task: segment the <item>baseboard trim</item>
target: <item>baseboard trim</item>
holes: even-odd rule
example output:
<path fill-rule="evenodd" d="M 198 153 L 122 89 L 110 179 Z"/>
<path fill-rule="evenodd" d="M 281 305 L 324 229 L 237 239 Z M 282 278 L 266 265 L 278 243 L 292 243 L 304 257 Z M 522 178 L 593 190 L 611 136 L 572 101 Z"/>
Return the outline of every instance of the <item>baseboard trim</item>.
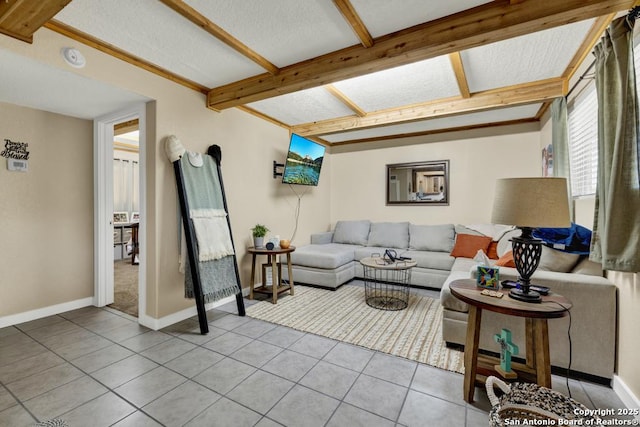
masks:
<path fill-rule="evenodd" d="M 90 297 L 41 308 L 7 316 L 0 317 L 0 328 L 6 327 L 58 314 L 72 310 L 94 305 L 94 297 Z"/>
<path fill-rule="evenodd" d="M 140 324 L 154 330 L 159 330 L 189 318 L 198 315 L 195 304 L 191 307 L 164 317 L 156 319 L 146 315 L 139 316 L 138 320 Z M 205 304 L 205 309 L 208 310 L 224 305 L 228 303 L 235 302 L 236 298 L 234 295 L 215 302 L 207 304 Z M 243 296 L 247 296 L 249 292 L 248 288 L 243 288 Z"/>
<path fill-rule="evenodd" d="M 614 374 L 612 383 L 612 387 L 614 391 L 618 396 L 626 407 L 635 409 L 640 408 L 640 400 L 631 390 L 626 384 L 619 376 Z M 635 416 L 636 420 L 640 421 L 640 414 Z"/>
<path fill-rule="evenodd" d="M 7 327 L 42 318 L 89 306 L 94 306 L 94 296 L 87 298 L 76 300 L 16 314 L 0 317 L 0 328 Z M 189 308 L 158 319 L 145 315 L 138 316 L 138 323 L 153 330 L 158 330 L 191 317 L 197 315 L 197 309 L 194 305 Z M 211 303 L 205 305 L 206 311 L 231 302 L 235 302 L 236 296 L 231 296 L 221 300 Z M 249 294 L 249 288 L 243 288 L 242 292 L 245 297 Z"/>

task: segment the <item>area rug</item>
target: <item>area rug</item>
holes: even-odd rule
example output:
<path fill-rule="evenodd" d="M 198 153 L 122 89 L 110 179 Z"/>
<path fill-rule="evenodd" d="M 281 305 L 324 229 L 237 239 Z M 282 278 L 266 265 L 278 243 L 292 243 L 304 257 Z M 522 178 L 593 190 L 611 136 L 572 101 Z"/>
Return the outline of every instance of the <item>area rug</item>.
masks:
<path fill-rule="evenodd" d="M 288 296 L 278 299 L 276 306 L 268 301 L 263 301 L 246 308 L 247 316 L 311 333 L 416 361 L 443 369 L 460 373 L 464 372 L 462 352 L 447 348 L 442 338 L 442 307 L 439 301 L 424 296 L 410 295 L 408 307 L 400 311 L 386 311 L 373 308 L 365 303 L 364 287 L 346 285 L 334 291 L 302 286 L 295 286 L 295 296 Z"/>

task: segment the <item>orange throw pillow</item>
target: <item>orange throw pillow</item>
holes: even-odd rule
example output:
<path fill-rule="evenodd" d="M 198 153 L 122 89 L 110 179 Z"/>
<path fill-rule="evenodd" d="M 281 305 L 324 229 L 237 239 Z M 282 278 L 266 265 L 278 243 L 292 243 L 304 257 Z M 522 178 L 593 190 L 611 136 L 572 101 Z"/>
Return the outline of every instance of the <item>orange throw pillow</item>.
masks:
<path fill-rule="evenodd" d="M 515 269 L 515 264 L 512 251 L 508 251 L 508 252 L 498 259 L 498 261 L 494 264 L 497 266 L 514 267 Z"/>
<path fill-rule="evenodd" d="M 487 251 L 487 255 L 489 259 L 499 259 L 497 252 L 498 241 L 491 241 L 488 247 Z"/>
<path fill-rule="evenodd" d="M 457 234 L 454 247 L 450 255 L 454 257 L 459 257 L 474 258 L 478 250 L 482 250 L 486 253 L 492 238 L 487 236 L 479 236 L 467 234 Z"/>

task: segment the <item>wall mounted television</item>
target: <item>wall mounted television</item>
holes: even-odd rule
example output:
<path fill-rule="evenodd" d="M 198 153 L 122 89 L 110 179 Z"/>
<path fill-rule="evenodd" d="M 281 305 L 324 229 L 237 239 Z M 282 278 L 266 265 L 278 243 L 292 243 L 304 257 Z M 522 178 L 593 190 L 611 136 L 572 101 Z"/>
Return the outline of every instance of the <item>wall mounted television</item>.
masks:
<path fill-rule="evenodd" d="M 290 141 L 287 157 L 284 168 L 282 183 L 317 186 L 319 181 L 320 173 L 325 152 L 325 146 L 300 136 L 292 133 Z"/>

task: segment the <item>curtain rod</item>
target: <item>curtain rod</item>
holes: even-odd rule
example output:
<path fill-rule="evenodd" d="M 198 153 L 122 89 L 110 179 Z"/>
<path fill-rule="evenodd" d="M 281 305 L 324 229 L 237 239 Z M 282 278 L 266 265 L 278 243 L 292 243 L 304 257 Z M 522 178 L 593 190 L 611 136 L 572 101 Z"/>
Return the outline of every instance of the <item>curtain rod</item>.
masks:
<path fill-rule="evenodd" d="M 568 100 L 571 94 L 581 82 L 585 79 L 587 75 L 592 69 L 595 65 L 596 61 L 594 59 L 587 69 L 586 69 L 576 82 L 574 84 L 564 98 Z"/>
<path fill-rule="evenodd" d="M 573 85 L 565 97 L 567 100 L 571 94 L 580 83 L 585 79 L 587 75 L 595 65 L 596 62 L 595 59 L 593 61 L 585 71 L 579 78 L 577 82 Z M 627 20 L 631 19 L 635 21 L 636 19 L 640 18 L 640 6 L 635 6 L 628 12 L 627 16 Z"/>

